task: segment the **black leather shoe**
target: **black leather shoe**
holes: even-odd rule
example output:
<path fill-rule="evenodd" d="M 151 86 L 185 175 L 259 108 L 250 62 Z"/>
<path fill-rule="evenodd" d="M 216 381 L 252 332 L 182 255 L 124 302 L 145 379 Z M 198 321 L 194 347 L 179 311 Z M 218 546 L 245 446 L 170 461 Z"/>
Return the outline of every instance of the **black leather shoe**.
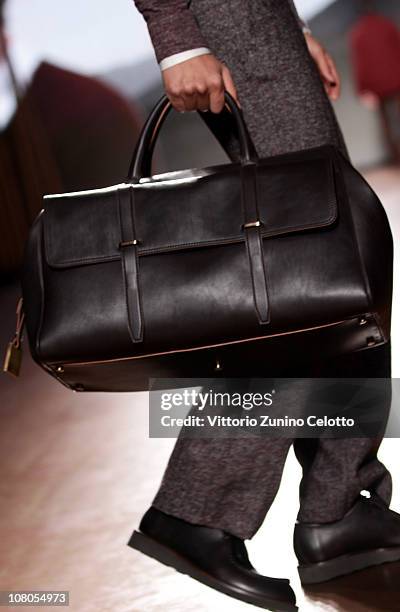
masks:
<path fill-rule="evenodd" d="M 289 584 L 288 580 L 265 577 L 257 573 L 251 564 L 243 541 L 221 530 L 192 524 L 162 512 L 152 507 L 144 515 L 138 531 L 134 531 L 128 543 L 133 548 L 195 579 L 204 584 L 236 599 L 273 611 L 285 611 L 292 612 L 297 611 L 295 595 Z"/>
<path fill-rule="evenodd" d="M 299 562 L 298 570 L 302 584 L 319 583 L 369 567 L 395 561 L 400 560 L 400 515 L 390 510 L 376 494 L 368 498 L 362 496 L 340 521 L 326 524 L 297 523 L 295 527 L 294 536 L 294 549 Z"/>

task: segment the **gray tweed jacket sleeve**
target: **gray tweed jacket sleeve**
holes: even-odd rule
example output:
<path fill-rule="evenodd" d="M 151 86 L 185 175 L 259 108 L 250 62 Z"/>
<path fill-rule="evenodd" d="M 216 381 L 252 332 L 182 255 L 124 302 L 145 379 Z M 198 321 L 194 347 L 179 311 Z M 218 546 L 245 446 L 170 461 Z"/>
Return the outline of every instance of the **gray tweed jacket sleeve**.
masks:
<path fill-rule="evenodd" d="M 149 32 L 158 62 L 174 54 L 196 48 L 208 46 L 199 28 L 194 15 L 189 8 L 190 1 L 186 0 L 134 0 L 137 8 L 144 18 L 147 24 Z M 287 0 L 289 3 L 300 25 L 304 25 L 297 13 L 293 0 Z"/>
<path fill-rule="evenodd" d="M 195 48 L 204 47 L 208 46 L 197 24 L 195 17 L 188 6 L 187 0 L 135 0 L 136 6 L 143 16 L 147 24 L 158 62 L 171 55 Z"/>

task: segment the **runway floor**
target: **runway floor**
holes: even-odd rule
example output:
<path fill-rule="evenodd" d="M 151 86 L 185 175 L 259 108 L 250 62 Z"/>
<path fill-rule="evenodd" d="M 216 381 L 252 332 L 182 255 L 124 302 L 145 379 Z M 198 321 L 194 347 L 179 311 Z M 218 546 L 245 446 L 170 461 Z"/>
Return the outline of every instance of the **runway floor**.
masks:
<path fill-rule="evenodd" d="M 70 590 L 70 609 L 74 612 L 213 612 L 244 612 L 252 608 L 221 595 L 128 548 L 126 542 L 152 500 L 174 441 L 148 438 L 147 394 L 81 394 L 68 391 L 33 364 L 26 349 L 22 373 L 18 381 L 4 375 L 0 378 L 1 402 L 0 455 L 0 590 Z M 289 576 L 292 580 L 302 612 L 376 612 L 382 610 L 400 610 L 400 564 L 387 565 L 356 574 L 303 592 L 297 579 L 296 562 L 291 544 L 293 526 L 297 511 L 297 489 L 301 474 L 292 453 L 287 463 L 280 492 L 262 528 L 248 546 L 251 558 L 258 570 L 272 576 Z M 383 200 L 391 221 L 395 239 L 400 236 L 400 171 L 394 167 L 370 172 L 369 177 Z M 393 509 L 400 511 L 400 453 L 398 440 L 384 440 L 380 456 L 392 471 L 394 479 Z M 9 286 L 1 289 L 1 347 L 5 346 L 13 329 L 17 287 Z M 399 263 L 395 272 L 395 291 L 393 319 L 393 377 L 400 376 Z"/>

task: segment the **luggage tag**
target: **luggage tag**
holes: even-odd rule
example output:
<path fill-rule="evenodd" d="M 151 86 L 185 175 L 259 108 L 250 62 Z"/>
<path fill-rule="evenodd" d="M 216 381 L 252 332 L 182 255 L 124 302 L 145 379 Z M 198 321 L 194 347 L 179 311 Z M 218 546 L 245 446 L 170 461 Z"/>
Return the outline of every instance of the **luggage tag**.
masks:
<path fill-rule="evenodd" d="M 22 296 L 18 301 L 16 312 L 17 319 L 15 335 L 12 341 L 9 343 L 7 348 L 3 366 L 3 371 L 12 375 L 18 377 L 20 372 L 22 360 L 22 338 L 25 315 L 23 311 L 23 301 Z"/>

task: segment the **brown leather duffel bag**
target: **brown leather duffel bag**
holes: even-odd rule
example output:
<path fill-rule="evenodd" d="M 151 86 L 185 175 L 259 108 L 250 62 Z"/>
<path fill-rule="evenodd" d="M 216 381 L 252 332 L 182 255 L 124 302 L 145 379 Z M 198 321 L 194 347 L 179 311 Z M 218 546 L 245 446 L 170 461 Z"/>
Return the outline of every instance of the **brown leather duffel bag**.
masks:
<path fill-rule="evenodd" d="M 151 157 L 158 131 L 171 105 L 162 97 L 145 124 L 135 152 L 129 181 L 106 189 L 46 196 L 43 209 L 32 228 L 26 251 L 23 278 L 23 294 L 30 347 L 35 360 L 62 383 L 75 390 L 128 391 L 148 389 L 148 377 L 268 376 L 268 359 L 284 359 L 288 351 L 339 353 L 364 350 L 388 341 L 390 333 L 393 246 L 389 224 L 381 203 L 363 178 L 334 147 L 328 146 L 265 159 L 256 158 L 240 111 L 227 94 L 227 105 L 237 121 L 242 161 L 214 167 L 185 170 L 150 177 Z"/>

